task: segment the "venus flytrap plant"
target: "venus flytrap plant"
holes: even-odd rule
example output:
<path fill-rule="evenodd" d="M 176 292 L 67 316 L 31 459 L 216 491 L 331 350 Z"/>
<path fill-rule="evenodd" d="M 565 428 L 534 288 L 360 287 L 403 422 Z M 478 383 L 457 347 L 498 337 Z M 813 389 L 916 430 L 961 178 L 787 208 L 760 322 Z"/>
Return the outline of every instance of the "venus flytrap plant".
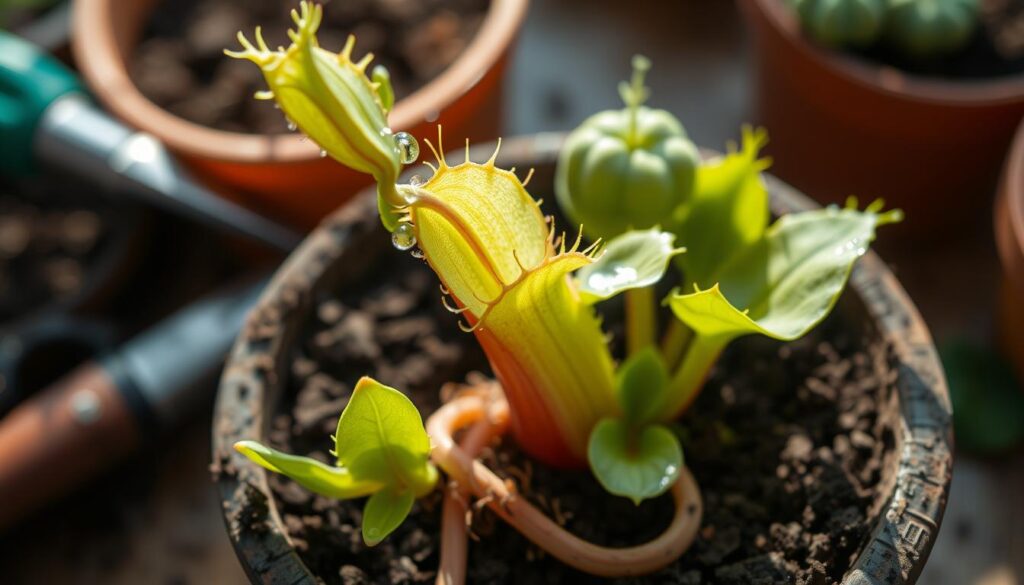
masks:
<path fill-rule="evenodd" d="M 500 434 L 507 426 L 525 451 L 543 462 L 562 467 L 585 467 L 591 433 L 599 421 L 619 415 L 613 359 L 592 302 L 569 275 L 594 263 L 599 244 L 581 248 L 582 232 L 573 240 L 557 235 L 552 220 L 546 220 L 525 188 L 529 174 L 523 182 L 512 172 L 495 167 L 497 152 L 482 164 L 467 160 L 452 167 L 444 160 L 439 127 L 438 149 L 428 142 L 437 160 L 430 179 L 395 185 L 400 166 L 415 156 L 400 153 L 402 143 L 388 142 L 384 116 L 390 98 L 383 75 L 370 82 L 365 75 L 368 58 L 354 64 L 350 61 L 351 39 L 339 56 L 319 48 L 315 36 L 321 9 L 304 1 L 301 11 L 292 14 L 298 28 L 290 33 L 291 46 L 270 52 L 257 33 L 256 47 L 239 37 L 246 50 L 231 55 L 251 60 L 262 68 L 273 96 L 292 121 L 338 161 L 375 176 L 383 221 L 400 251 L 419 247 L 418 253 L 441 278 L 444 305 L 461 316 L 463 330 L 476 334 L 501 384 L 501 393 L 484 401 L 477 393 L 459 396 L 428 419 L 434 447 L 429 456 L 468 493 L 484 500 L 492 509 L 541 546 L 573 566 L 607 576 L 627 575 L 654 570 L 672 561 L 691 543 L 699 522 L 700 496 L 691 476 L 677 468 L 662 490 L 672 489 L 678 508 L 671 527 L 656 540 L 636 547 L 609 549 L 581 541 L 564 531 L 461 450 L 452 437 L 458 429 L 479 420 L 487 433 Z M 370 440 L 342 432 L 346 418 L 343 414 L 338 437 L 339 471 L 246 443 L 239 448 L 266 468 L 291 475 L 308 487 L 348 498 L 373 492 L 368 503 L 381 519 L 369 542 L 391 530 L 407 513 L 413 497 L 432 484 L 431 466 L 411 476 L 405 462 L 421 463 L 423 442 L 407 447 L 413 458 L 393 449 L 363 449 L 356 463 L 341 450 L 345 444 L 358 445 Z M 664 244 L 651 264 L 636 273 L 663 272 L 675 250 L 663 235 L 652 234 Z M 377 425 L 350 426 L 364 433 L 378 432 L 378 443 L 391 440 L 381 429 L 388 417 L 387 408 L 375 410 Z M 604 297 L 638 285 L 624 281 L 601 293 Z M 345 491 L 333 483 L 350 479 L 360 488 Z M 648 256 L 650 251 L 633 243 L 629 256 Z M 445 527 L 447 534 L 465 530 L 461 523 Z"/>
<path fill-rule="evenodd" d="M 700 492 L 684 464 L 680 442 L 666 425 L 692 400 L 721 349 L 735 336 L 755 332 L 788 339 L 802 334 L 829 313 L 853 263 L 874 236 L 874 227 L 899 219 L 879 208 L 832 210 L 789 216 L 768 227 L 767 195 L 759 175 L 767 164 L 757 157 L 764 133 L 745 132 L 743 150 L 702 166 L 681 125 L 667 111 L 647 109 L 643 77 L 650 63 L 635 58 L 633 80 L 620 89 L 627 109 L 595 116 L 570 137 L 558 168 L 557 191 L 569 217 L 584 220 L 576 238 L 561 236 L 526 189 L 530 179 L 496 167 L 497 151 L 483 164 L 466 159 L 452 167 L 445 158 L 440 129 L 430 178 L 396 185 L 401 165 L 416 159 L 415 140 L 387 131 L 386 114 L 393 98 L 383 70 L 366 78 L 367 59 L 351 62 L 352 39 L 339 55 L 319 48 L 315 35 L 321 8 L 303 2 L 289 48 L 270 51 L 257 33 L 256 47 L 239 37 L 246 50 L 233 55 L 252 60 L 263 69 L 272 96 L 292 120 L 336 160 L 375 177 L 382 219 L 399 250 L 416 250 L 441 280 L 442 302 L 481 343 L 499 383 L 458 394 L 427 419 L 428 440 L 416 411 L 398 392 L 364 378 L 339 421 L 335 468 L 245 442 L 238 448 L 261 466 L 290 476 L 309 489 L 342 498 L 369 496 L 363 529 L 367 542 L 378 542 L 407 515 L 414 499 L 433 488 L 437 474 L 427 457 L 448 475 L 442 542 L 465 544 L 465 525 L 456 508 L 465 497 L 476 497 L 544 550 L 578 569 L 609 577 L 642 574 L 672 563 L 693 541 L 700 519 Z M 677 507 L 668 530 L 650 542 L 629 548 L 600 547 L 571 536 L 474 457 L 488 441 L 508 430 L 527 454 L 550 465 L 570 468 L 588 465 L 607 490 L 638 502 L 670 491 Z M 617 368 L 595 305 L 624 293 L 628 353 Z M 686 294 L 674 293 L 666 300 L 679 321 L 660 350 L 654 344 L 659 327 L 654 287 L 674 265 L 682 270 Z M 464 554 L 443 554 L 439 581 L 459 583 Z M 472 427 L 462 445 L 454 437 L 464 427 Z M 595 241 L 584 248 L 584 232 Z"/>

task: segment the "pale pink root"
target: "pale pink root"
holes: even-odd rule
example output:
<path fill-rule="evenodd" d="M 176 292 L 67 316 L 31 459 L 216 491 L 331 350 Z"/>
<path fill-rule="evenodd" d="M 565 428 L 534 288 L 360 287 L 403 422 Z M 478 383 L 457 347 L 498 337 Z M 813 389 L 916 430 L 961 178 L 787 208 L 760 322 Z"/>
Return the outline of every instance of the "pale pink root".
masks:
<path fill-rule="evenodd" d="M 622 548 L 603 547 L 583 540 L 568 532 L 516 493 L 514 485 L 501 479 L 475 457 L 475 453 L 457 444 L 452 436 L 460 429 L 479 420 L 468 438 L 486 439 L 485 444 L 504 431 L 508 423 L 508 405 L 503 398 L 487 397 L 477 393 L 456 397 L 436 411 L 427 421 L 427 430 L 433 442 L 432 458 L 460 488 L 485 501 L 494 512 L 538 546 L 568 565 L 588 573 L 605 577 L 623 577 L 650 573 L 669 565 L 687 550 L 695 538 L 702 515 L 702 502 L 698 486 L 689 470 L 684 467 L 671 491 L 675 501 L 675 510 L 670 526 L 654 540 L 637 546 Z M 465 578 L 465 507 L 458 520 L 462 533 L 451 533 L 454 546 L 463 548 L 446 554 L 450 563 L 445 563 L 446 551 L 442 548 L 442 568 L 437 581 L 445 585 L 461 585 L 462 581 L 441 579 Z M 448 508 L 465 505 L 455 502 L 449 507 L 447 500 L 444 520 L 455 523 L 457 510 L 452 510 L 449 519 Z M 449 545 L 447 528 L 441 540 L 445 547 Z M 492 431 L 476 430 L 481 427 L 491 427 Z M 460 562 L 460 569 L 451 565 Z"/>

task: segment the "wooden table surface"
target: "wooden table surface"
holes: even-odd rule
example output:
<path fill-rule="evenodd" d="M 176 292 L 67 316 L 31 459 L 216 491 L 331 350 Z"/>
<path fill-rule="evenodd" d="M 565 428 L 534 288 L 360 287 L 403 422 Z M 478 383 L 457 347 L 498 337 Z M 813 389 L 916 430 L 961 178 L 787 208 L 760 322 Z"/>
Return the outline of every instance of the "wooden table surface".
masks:
<path fill-rule="evenodd" d="M 628 76 L 630 55 L 640 51 L 653 59 L 651 104 L 675 111 L 697 143 L 717 149 L 738 136 L 740 125 L 749 118 L 749 85 L 743 31 L 732 3 L 721 0 L 636 0 L 626 3 L 609 0 L 534 0 L 511 70 L 507 92 L 507 131 L 508 135 L 572 128 L 594 111 L 620 105 L 615 85 Z M 207 468 L 209 460 L 208 414 L 172 438 L 0 537 L 0 582 L 32 584 L 231 584 L 245 581 L 226 536 Z M 924 585 L 1024 585 L 1024 452 L 1001 459 L 979 460 L 957 455 L 951 499 L 941 534 L 920 582 Z M 990 297 L 999 271 L 985 218 L 978 217 L 963 234 L 922 251 L 893 248 L 885 254 L 939 338 L 955 336 L 984 340 L 991 334 L 993 301 Z"/>

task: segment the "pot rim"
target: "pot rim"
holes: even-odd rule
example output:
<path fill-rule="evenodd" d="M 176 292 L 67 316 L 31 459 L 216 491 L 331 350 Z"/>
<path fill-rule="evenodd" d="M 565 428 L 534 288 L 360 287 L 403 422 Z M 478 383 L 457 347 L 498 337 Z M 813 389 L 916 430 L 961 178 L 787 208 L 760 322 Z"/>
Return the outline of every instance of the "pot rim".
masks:
<path fill-rule="evenodd" d="M 224 518 L 236 554 L 253 583 L 275 581 L 313 583 L 315 579 L 292 546 L 269 487 L 268 473 L 233 450 L 234 441 L 265 437 L 271 414 L 263 411 L 284 385 L 284 349 L 293 343 L 314 296 L 313 291 L 329 269 L 339 266 L 339 258 L 352 239 L 380 229 L 376 216 L 376 193 L 370 188 L 324 220 L 277 272 L 253 309 L 231 353 L 219 386 L 212 428 L 212 470 L 222 499 Z M 891 479 L 877 488 L 884 499 L 868 542 L 844 575 L 843 585 L 886 582 L 894 574 L 912 583 L 918 576 L 935 540 L 946 504 L 952 469 L 952 417 L 946 380 L 928 329 L 913 303 L 884 262 L 873 251 L 863 256 L 850 277 L 850 287 L 863 303 L 880 336 L 892 344 L 901 419 L 894 448 L 898 455 L 898 466 Z M 497 162 L 505 166 L 553 165 L 566 134 L 543 133 L 504 140 Z M 816 207 L 810 199 L 770 175 L 765 176 L 776 214 Z M 473 159 L 485 160 L 495 148 L 494 143 L 473 147 Z M 267 323 L 285 324 L 268 337 Z"/>
<path fill-rule="evenodd" d="M 742 0 L 740 4 L 748 10 L 755 10 L 780 33 L 790 47 L 820 68 L 829 70 L 854 84 L 885 94 L 905 100 L 962 107 L 985 108 L 1003 104 L 1024 102 L 1024 72 L 1006 76 L 966 80 L 956 80 L 925 76 L 908 73 L 891 66 L 876 64 L 841 51 L 828 49 L 817 45 L 803 34 L 797 16 L 780 0 Z"/>
<path fill-rule="evenodd" d="M 126 7 L 123 0 L 76 0 L 72 12 L 72 50 L 87 85 L 112 113 L 132 126 L 151 133 L 175 151 L 202 158 L 241 163 L 297 163 L 319 159 L 319 147 L 296 133 L 274 135 L 223 131 L 197 124 L 175 115 L 157 105 L 142 94 L 128 73 L 126 54 L 135 44 L 152 1 L 136 3 L 146 5 Z M 411 128 L 421 121 L 432 118 L 472 89 L 502 57 L 514 39 L 526 15 L 529 0 L 492 0 L 479 30 L 457 59 L 439 75 L 410 95 L 398 101 L 389 115 L 389 123 L 397 130 Z M 116 19 L 115 10 L 128 16 Z"/>
<path fill-rule="evenodd" d="M 997 245 L 1004 270 L 1005 276 L 1019 287 L 1024 287 L 1024 119 L 1022 119 L 1006 159 L 996 204 L 994 221 Z"/>

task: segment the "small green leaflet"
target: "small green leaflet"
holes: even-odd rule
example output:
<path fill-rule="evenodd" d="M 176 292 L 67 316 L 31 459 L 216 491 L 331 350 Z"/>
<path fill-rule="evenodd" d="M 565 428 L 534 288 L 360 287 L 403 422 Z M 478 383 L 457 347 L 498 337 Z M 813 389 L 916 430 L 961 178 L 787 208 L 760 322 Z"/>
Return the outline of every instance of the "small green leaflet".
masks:
<path fill-rule="evenodd" d="M 856 200 L 843 210 L 834 207 L 784 216 L 771 227 L 763 238 L 745 250 L 718 272 L 719 283 L 708 289 L 688 294 L 674 294 L 668 301 L 676 316 L 701 335 L 730 339 L 749 333 L 759 333 L 779 340 L 791 340 L 801 337 L 825 318 L 834 306 L 845 286 L 854 264 L 875 237 L 876 227 L 901 221 L 903 215 L 898 209 L 881 213 L 882 201 L 873 202 L 864 212 L 856 211 Z"/>
<path fill-rule="evenodd" d="M 363 511 L 362 535 L 365 543 L 369 546 L 375 546 L 398 527 L 402 523 L 409 513 L 415 498 L 410 490 L 398 491 L 388 488 L 375 493 L 368 499 Z"/>
<path fill-rule="evenodd" d="M 335 453 L 339 466 L 349 469 L 355 476 L 410 489 L 419 497 L 432 490 L 437 479 L 437 471 L 429 462 L 430 442 L 417 409 L 404 394 L 364 376 L 357 384 L 347 406 L 339 419 L 335 440 Z"/>
<path fill-rule="evenodd" d="M 617 376 L 617 397 L 623 412 L 623 419 L 605 418 L 596 425 L 590 436 L 588 444 L 588 458 L 592 472 L 605 489 L 615 495 L 627 497 L 637 503 L 664 493 L 676 479 L 683 464 L 682 449 L 675 435 L 662 425 L 648 423 L 658 417 L 664 406 L 664 399 L 668 384 L 668 372 L 658 351 L 651 346 L 634 354 L 619 369 Z"/>
<path fill-rule="evenodd" d="M 632 426 L 639 426 L 656 419 L 663 405 L 662 400 L 668 384 L 668 372 L 659 352 L 653 347 L 647 347 L 634 354 L 620 367 L 617 373 L 616 389 L 618 401 L 623 412 L 624 419 Z"/>
<path fill-rule="evenodd" d="M 667 491 L 677 479 L 683 464 L 683 454 L 677 438 L 669 429 L 662 425 L 649 425 L 638 431 L 631 428 L 623 421 L 606 417 L 598 423 L 591 434 L 588 446 L 588 460 L 595 476 L 605 489 L 612 494 L 630 498 L 638 505 L 642 500 L 655 497 Z"/>
<path fill-rule="evenodd" d="M 339 419 L 334 452 L 338 459 L 338 466 L 332 467 L 310 458 L 286 454 L 264 446 L 254 441 L 242 441 L 235 444 L 235 449 L 254 462 L 271 471 L 285 475 L 311 491 L 330 497 L 345 499 L 370 496 L 364 509 L 363 537 L 370 547 L 378 543 L 400 525 L 411 509 L 413 500 L 430 492 L 438 480 L 438 471 L 429 461 L 430 444 L 417 408 L 400 392 L 364 376 L 357 384 L 347 406 Z"/>
<path fill-rule="evenodd" d="M 656 284 L 664 275 L 672 257 L 686 251 L 673 246 L 675 236 L 655 228 L 647 230 L 636 230 L 625 233 L 611 240 L 596 261 L 580 269 L 576 275 L 577 286 L 585 303 L 594 303 L 611 298 L 626 290 L 640 288 Z"/>
<path fill-rule="evenodd" d="M 735 255 L 761 238 L 769 223 L 768 194 L 760 174 L 770 162 L 757 156 L 767 141 L 767 133 L 762 129 L 755 130 L 745 126 L 740 151 L 731 153 L 722 158 L 705 163 L 698 168 L 695 190 L 691 200 L 681 208 L 675 223 L 679 226 L 676 232 L 680 242 L 690 250 L 687 254 L 678 258 L 677 263 L 689 281 L 708 286 L 714 282 L 714 275 L 721 266 Z"/>

